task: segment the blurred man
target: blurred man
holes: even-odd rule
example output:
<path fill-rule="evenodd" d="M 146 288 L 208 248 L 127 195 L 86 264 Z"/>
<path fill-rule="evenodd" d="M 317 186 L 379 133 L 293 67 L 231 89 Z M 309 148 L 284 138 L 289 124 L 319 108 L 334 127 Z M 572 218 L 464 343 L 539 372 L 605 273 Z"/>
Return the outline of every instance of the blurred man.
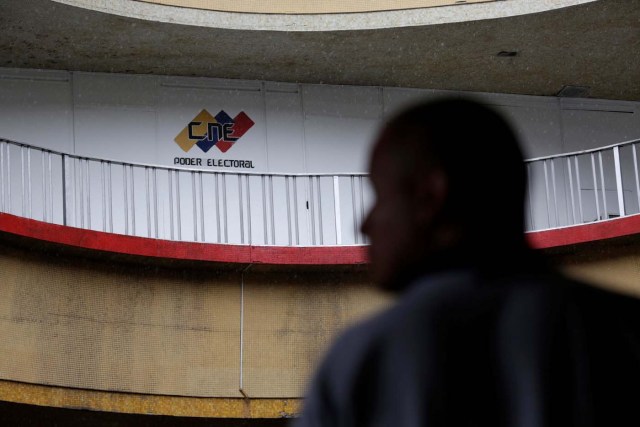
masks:
<path fill-rule="evenodd" d="M 512 130 L 498 114 L 479 104 L 464 100 L 442 100 L 415 106 L 392 119 L 382 131 L 371 154 L 371 181 L 378 197 L 362 229 L 371 239 L 370 258 L 374 278 L 382 288 L 401 294 L 397 306 L 348 331 L 335 343 L 314 379 L 298 427 L 311 426 L 534 426 L 640 425 L 640 412 L 634 408 L 640 397 L 640 301 L 572 282 L 549 269 L 528 246 L 523 233 L 526 175 L 522 154 Z"/>

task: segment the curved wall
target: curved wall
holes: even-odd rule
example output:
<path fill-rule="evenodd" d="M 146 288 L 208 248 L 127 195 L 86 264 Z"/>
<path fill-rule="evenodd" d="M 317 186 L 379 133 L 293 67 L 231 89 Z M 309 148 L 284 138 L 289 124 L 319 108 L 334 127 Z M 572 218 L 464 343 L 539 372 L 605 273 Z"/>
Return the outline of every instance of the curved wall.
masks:
<path fill-rule="evenodd" d="M 370 289 L 365 272 L 358 268 L 293 269 L 212 263 L 175 263 L 168 259 L 150 263 L 138 259 L 116 258 L 96 252 L 78 252 L 62 245 L 43 246 L 33 239 L 21 240 L 0 233 L 0 343 L 0 399 L 31 404 L 66 407 L 80 407 L 104 411 L 191 416 L 240 417 L 278 417 L 296 414 L 309 376 L 327 345 L 345 326 L 390 304 L 390 299 Z M 546 250 L 551 257 L 572 275 L 633 295 L 640 295 L 637 265 L 640 259 L 638 235 Z"/>
<path fill-rule="evenodd" d="M 93 0 L 52 0 L 61 3 L 96 11 L 146 20 L 225 29 L 280 31 L 329 31 L 408 27 L 501 18 L 543 12 L 588 3 L 595 0 L 549 0 L 533 2 L 529 0 L 511 0 L 507 2 L 491 0 L 470 0 L 461 4 L 448 0 L 405 0 L 393 2 L 374 1 L 370 2 L 359 1 L 349 2 L 334 0 L 327 2 L 299 2 L 280 0 L 273 2 L 246 0 L 238 2 L 226 2 L 215 0 L 162 0 L 149 2 L 122 0 L 104 2 Z M 250 13 L 269 10 L 271 13 Z M 393 4 L 391 8 L 400 10 L 388 10 L 388 4 Z M 406 9 L 407 5 L 418 8 Z M 376 10 L 376 6 L 386 11 Z M 427 7 L 437 5 L 441 7 Z"/>
<path fill-rule="evenodd" d="M 143 264 L 88 257 L 63 251 L 34 249 L 32 242 L 26 245 L 4 244 L 0 246 L 0 340 L 0 379 L 64 387 L 134 393 L 198 397 L 257 398 L 289 398 L 302 396 L 309 375 L 322 351 L 338 331 L 355 320 L 385 305 L 386 299 L 366 287 L 368 281 L 362 271 L 284 271 L 262 270 L 257 266 L 248 269 L 212 264 L 173 267 L 167 263 Z"/>
<path fill-rule="evenodd" d="M 0 183 L 5 193 L 0 210 L 37 219 L 45 218 L 43 200 L 53 201 L 49 220 L 61 224 L 64 209 L 67 225 L 155 238 L 243 244 L 309 246 L 321 235 L 325 245 L 351 245 L 366 242 L 358 232 L 358 225 L 374 198 L 365 179 L 339 178 L 337 191 L 331 177 L 292 179 L 293 184 L 281 175 L 268 184 L 265 177 L 214 176 L 212 172 L 293 173 L 317 174 L 366 171 L 369 147 L 378 127 L 393 111 L 415 100 L 468 93 L 394 88 L 292 84 L 218 79 L 1 69 L 0 74 L 0 137 L 81 156 L 188 169 L 171 174 L 165 168 L 150 178 L 144 166 L 125 168 L 119 164 L 107 170 L 99 161 L 68 160 L 64 171 L 60 158 L 53 159 L 49 174 L 50 191 L 40 188 L 47 158 L 38 152 L 7 145 L 0 155 Z M 470 94 L 505 114 L 514 124 L 529 158 L 598 147 L 640 137 L 639 103 L 490 94 Z M 542 166 L 532 168 L 532 194 L 529 229 L 542 229 L 572 224 L 566 162 L 557 162 L 556 170 L 559 186 L 553 197 L 558 205 L 550 206 L 545 190 Z M 220 148 L 196 145 L 188 133 L 217 132 L 216 128 L 206 129 L 202 123 L 211 123 L 204 112 L 217 116 L 223 112 L 234 118 L 248 117 L 253 123 L 231 147 Z M 585 203 L 584 222 L 598 220 L 601 215 L 619 215 L 611 155 L 605 155 L 604 195 L 608 206 L 607 212 L 596 212 L 590 164 L 583 162 L 579 192 Z M 623 189 L 631 201 L 627 213 L 638 212 L 632 157 L 622 152 Z M 27 199 L 21 175 L 28 174 L 27 169 L 32 172 Z M 222 235 L 215 222 L 228 221 L 227 235 Z M 314 200 L 322 198 L 322 211 L 314 216 Z M 271 184 L 275 190 L 267 198 L 265 192 Z M 225 207 L 217 205 L 227 191 Z M 338 208 L 342 214 L 340 222 L 334 213 Z M 200 177 L 190 171 L 208 172 Z M 66 206 L 61 203 L 66 190 Z"/>
<path fill-rule="evenodd" d="M 369 148 L 378 129 L 385 120 L 399 109 L 419 100 L 461 96 L 472 97 L 499 110 L 514 124 L 528 158 L 600 147 L 640 137 L 640 125 L 635 115 L 640 111 L 640 103 L 636 102 L 481 93 L 388 87 L 299 84 L 225 79 L 74 72 L 0 68 L 0 137 L 71 154 L 128 162 L 175 167 L 175 157 L 201 158 L 201 164 L 177 164 L 191 169 L 245 171 L 265 173 L 335 173 L 366 172 Z M 253 123 L 231 148 L 223 152 L 218 146 L 201 148 L 175 141 L 203 109 L 216 117 L 222 109 L 232 118 L 244 112 Z M 238 159 L 251 161 L 251 167 L 226 166 L 215 164 L 207 165 L 207 159 Z M 203 133 L 206 129 L 194 126 L 192 133 Z"/>
<path fill-rule="evenodd" d="M 237 264 L 243 267 L 248 265 L 303 266 L 324 266 L 355 265 L 368 263 L 367 246 L 361 245 L 356 246 L 292 247 L 232 245 L 180 242 L 120 235 L 51 224 L 6 214 L 0 213 L 0 231 L 11 235 L 100 252 L 112 253 L 170 260 L 204 261 Z M 534 249 L 549 249 L 600 241 L 640 234 L 640 214 L 595 223 L 527 233 L 528 241 Z"/>

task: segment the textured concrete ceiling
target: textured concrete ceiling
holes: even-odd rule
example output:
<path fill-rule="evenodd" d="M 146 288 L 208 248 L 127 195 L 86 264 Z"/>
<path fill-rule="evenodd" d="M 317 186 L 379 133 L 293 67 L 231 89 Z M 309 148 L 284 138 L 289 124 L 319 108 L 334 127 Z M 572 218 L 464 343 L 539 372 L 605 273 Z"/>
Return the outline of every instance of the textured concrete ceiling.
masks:
<path fill-rule="evenodd" d="M 589 97 L 640 101 L 640 0 L 603 0 L 553 11 L 506 18 L 416 27 L 352 31 L 306 32 L 283 32 L 218 29 L 147 21 L 96 12 L 44 0 L 3 0 L 0 4 L 0 67 L 16 67 L 111 72 L 164 74 L 315 83 L 396 86 L 541 95 L 554 95 L 565 85 L 589 86 Z M 500 51 L 517 52 L 517 56 L 497 56 Z"/>

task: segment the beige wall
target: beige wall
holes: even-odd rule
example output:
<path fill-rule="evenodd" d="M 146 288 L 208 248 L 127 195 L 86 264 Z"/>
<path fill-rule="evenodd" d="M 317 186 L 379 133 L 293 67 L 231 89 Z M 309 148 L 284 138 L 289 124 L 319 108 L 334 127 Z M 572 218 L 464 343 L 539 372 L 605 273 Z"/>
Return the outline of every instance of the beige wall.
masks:
<path fill-rule="evenodd" d="M 260 412 L 256 399 L 276 416 L 290 405 L 296 410 L 298 404 L 286 399 L 302 397 L 308 380 L 326 347 L 345 326 L 390 304 L 391 300 L 369 288 L 366 274 L 361 267 L 296 268 L 287 270 L 253 265 L 241 276 L 245 266 L 214 264 L 177 264 L 167 260 L 150 262 L 139 259 L 100 256 L 89 258 L 83 253 L 29 247 L 6 242 L 0 246 L 0 381 L 0 399 L 13 400 L 17 382 L 40 385 L 20 388 L 21 397 L 17 401 L 46 403 L 49 395 L 53 406 L 71 405 L 79 399 L 89 399 L 88 406 L 94 409 L 145 412 L 151 404 L 157 413 L 169 413 L 178 407 L 182 415 L 198 415 L 217 408 L 215 413 Z M 632 238 L 547 251 L 551 258 L 571 275 L 640 297 L 640 244 Z M 73 388 L 119 392 L 118 405 L 114 405 L 109 393 L 98 399 L 64 392 Z M 161 396 L 183 396 L 187 399 L 210 398 L 211 404 L 200 401 L 163 401 Z M 126 398 L 127 393 L 150 395 L 149 399 Z M 255 402 L 252 410 L 240 391 L 241 381 L 244 394 Z M 54 386 L 55 393 L 40 389 L 43 385 Z"/>
<path fill-rule="evenodd" d="M 573 247 L 557 249 L 549 253 L 553 260 L 569 275 L 592 284 L 640 298 L 640 238 L 633 236 L 606 241 L 579 245 Z"/>
<path fill-rule="evenodd" d="M 355 320 L 385 304 L 385 298 L 366 287 L 366 276 L 360 272 L 292 271 L 260 271 L 259 266 L 245 272 L 243 287 L 238 266 L 192 265 L 169 267 L 83 258 L 5 246 L 0 248 L 0 379 L 77 388 L 151 394 L 210 397 L 242 397 L 240 382 L 246 395 L 253 398 L 285 398 L 302 396 L 309 376 L 315 367 L 319 356 L 338 331 Z M 241 334 L 242 338 L 242 371 L 241 366 Z"/>

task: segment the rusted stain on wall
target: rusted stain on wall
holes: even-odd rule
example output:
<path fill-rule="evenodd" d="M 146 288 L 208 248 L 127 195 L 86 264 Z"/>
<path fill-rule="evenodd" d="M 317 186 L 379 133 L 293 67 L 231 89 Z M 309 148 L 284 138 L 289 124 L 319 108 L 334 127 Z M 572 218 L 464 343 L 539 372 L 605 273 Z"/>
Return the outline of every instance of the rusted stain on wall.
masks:
<path fill-rule="evenodd" d="M 300 411 L 302 402 L 300 399 L 250 399 L 228 398 L 200 398 L 133 394 L 64 388 L 29 384 L 0 380 L 0 400 L 34 405 L 93 410 L 123 413 L 222 418 L 286 418 L 297 415 Z"/>

